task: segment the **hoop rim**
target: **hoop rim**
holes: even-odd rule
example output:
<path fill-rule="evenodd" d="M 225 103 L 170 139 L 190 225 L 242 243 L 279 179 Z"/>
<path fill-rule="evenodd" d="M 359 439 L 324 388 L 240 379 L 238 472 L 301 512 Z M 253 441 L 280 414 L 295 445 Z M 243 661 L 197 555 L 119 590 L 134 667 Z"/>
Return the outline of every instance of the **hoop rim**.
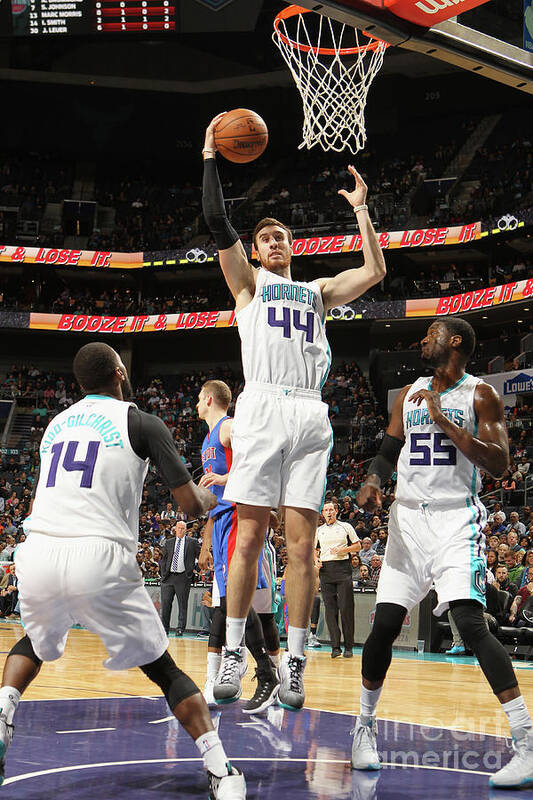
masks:
<path fill-rule="evenodd" d="M 340 55 L 352 55 L 363 52 L 375 51 L 383 45 L 385 49 L 390 46 L 388 42 L 381 40 L 367 32 L 361 29 L 357 29 L 370 40 L 368 43 L 356 47 L 344 48 L 337 50 L 333 48 L 313 47 L 309 45 L 302 44 L 284 35 L 279 29 L 280 22 L 295 16 L 307 13 L 312 13 L 312 9 L 307 8 L 293 4 L 281 10 L 274 19 L 274 29 L 277 36 L 287 45 L 302 52 L 308 52 L 312 51 L 316 54 L 333 56 Z"/>

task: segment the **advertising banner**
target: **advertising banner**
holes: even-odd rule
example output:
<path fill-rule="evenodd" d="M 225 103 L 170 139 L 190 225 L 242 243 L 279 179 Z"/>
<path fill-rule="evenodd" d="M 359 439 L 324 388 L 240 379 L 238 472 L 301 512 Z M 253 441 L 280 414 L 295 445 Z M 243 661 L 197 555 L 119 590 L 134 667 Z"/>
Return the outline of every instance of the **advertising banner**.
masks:
<path fill-rule="evenodd" d="M 429 298 L 406 300 L 405 317 L 419 317 L 444 316 L 482 310 L 495 306 L 526 300 L 533 297 L 533 280 L 532 278 L 492 287 L 485 287 L 450 296 L 438 298 Z"/>
<path fill-rule="evenodd" d="M 69 331 L 91 333 L 109 333 L 114 334 L 196 330 L 212 328 L 227 328 L 236 325 L 235 311 L 203 311 L 174 314 L 144 315 L 132 316 L 106 316 L 79 314 L 56 314 L 30 313 L 29 329 L 61 331 Z"/>

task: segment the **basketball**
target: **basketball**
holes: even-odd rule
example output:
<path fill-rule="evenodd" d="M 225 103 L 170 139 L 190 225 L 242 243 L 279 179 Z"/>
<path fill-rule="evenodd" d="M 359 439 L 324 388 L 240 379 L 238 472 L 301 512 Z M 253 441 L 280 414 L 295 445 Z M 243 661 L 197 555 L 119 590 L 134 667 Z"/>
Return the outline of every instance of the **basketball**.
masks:
<path fill-rule="evenodd" d="M 268 143 L 268 130 L 265 122 L 256 112 L 247 109 L 239 108 L 226 113 L 215 129 L 215 141 L 218 151 L 228 160 L 237 163 L 245 163 L 253 161 L 263 153 Z"/>

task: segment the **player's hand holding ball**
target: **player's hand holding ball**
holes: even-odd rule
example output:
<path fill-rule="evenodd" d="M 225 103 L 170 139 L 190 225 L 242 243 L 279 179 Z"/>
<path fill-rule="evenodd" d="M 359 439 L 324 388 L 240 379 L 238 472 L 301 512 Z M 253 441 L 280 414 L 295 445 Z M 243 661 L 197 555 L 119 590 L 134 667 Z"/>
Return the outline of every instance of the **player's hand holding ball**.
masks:
<path fill-rule="evenodd" d="M 268 131 L 265 121 L 255 112 L 248 109 L 239 108 L 227 112 L 223 112 L 214 117 L 206 131 L 203 153 L 204 158 L 212 158 L 218 150 L 227 159 L 235 163 L 247 163 L 256 159 L 264 152 L 268 142 Z"/>

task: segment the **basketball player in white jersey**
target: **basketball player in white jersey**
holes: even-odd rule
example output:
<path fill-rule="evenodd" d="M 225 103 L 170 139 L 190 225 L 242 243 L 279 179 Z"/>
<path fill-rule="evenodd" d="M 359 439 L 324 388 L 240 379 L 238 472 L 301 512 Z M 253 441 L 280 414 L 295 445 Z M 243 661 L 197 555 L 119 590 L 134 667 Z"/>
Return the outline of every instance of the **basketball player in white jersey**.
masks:
<path fill-rule="evenodd" d="M 221 269 L 234 299 L 241 344 L 245 387 L 237 402 L 232 432 L 233 461 L 224 497 L 238 504 L 238 529 L 237 542 L 229 573 L 227 596 L 227 627 L 225 660 L 233 661 L 236 679 L 239 673 L 239 647 L 257 579 L 257 561 L 264 539 L 270 508 L 284 507 L 288 562 L 286 588 L 289 615 L 288 644 L 280 666 L 279 702 L 288 709 L 299 710 L 304 702 L 303 671 L 305 664 L 304 647 L 314 592 L 314 537 L 322 501 L 332 439 L 327 405 L 321 401 L 321 390 L 329 371 L 331 355 L 325 332 L 326 313 L 334 306 L 351 302 L 384 278 L 386 272 L 383 256 L 365 204 L 367 186 L 352 166 L 348 167 L 356 182 L 354 191 L 339 191 L 353 207 L 362 236 L 364 266 L 305 284 L 291 280 L 291 232 L 284 224 L 268 217 L 256 225 L 254 241 L 261 267 L 251 267 L 242 243 L 226 217 L 222 192 L 216 168 L 214 130 L 223 115 L 216 116 L 206 130 L 204 153 L 203 213 L 217 244 Z"/>
<path fill-rule="evenodd" d="M 475 349 L 475 333 L 467 321 L 451 317 L 433 322 L 421 343 L 422 360 L 433 369 L 433 377 L 421 377 L 401 391 L 396 398 L 387 431 L 378 454 L 369 467 L 367 479 L 357 496 L 357 504 L 369 511 L 382 504 L 381 487 L 397 469 L 396 499 L 390 511 L 388 541 L 378 584 L 374 625 L 363 649 L 361 707 L 354 734 L 351 765 L 356 769 L 375 770 L 380 768 L 376 742 L 376 707 L 391 659 L 393 642 L 400 632 L 407 612 L 423 599 L 434 582 L 438 597 L 437 616 L 449 607 L 462 638 L 468 642 L 509 720 L 516 756 L 489 780 L 493 787 L 533 786 L 533 725 L 519 689 L 510 658 L 501 643 L 489 631 L 483 619 L 486 582 L 485 535 L 486 510 L 477 495 L 481 487 L 480 469 L 496 477 L 504 474 L 510 457 L 502 400 L 491 386 L 465 372 L 465 365 Z"/>
<path fill-rule="evenodd" d="M 158 418 L 140 411 L 135 405 L 124 400 L 132 394 L 126 370 L 115 350 L 103 343 L 90 343 L 81 348 L 74 359 L 74 374 L 86 397 L 55 417 L 48 426 L 40 444 L 40 471 L 30 517 L 25 520 L 26 541 L 18 547 L 15 558 L 19 580 L 21 613 L 26 635 L 14 645 L 5 663 L 0 694 L 0 783 L 3 779 L 6 752 L 13 734 L 13 718 L 21 695 L 39 672 L 43 661 L 57 660 L 63 653 L 70 627 L 77 621 L 99 636 L 109 653 L 104 666 L 117 671 L 137 666 L 161 688 L 173 713 L 195 741 L 208 771 L 211 798 L 242 800 L 247 795 L 243 775 L 228 762 L 202 694 L 192 680 L 177 667 L 167 650 L 168 640 L 156 610 L 146 590 L 136 562 L 139 505 L 150 459 L 156 466 L 178 504 L 189 514 L 200 515 L 216 505 L 216 497 L 205 488 L 197 487 L 178 456 L 168 429 Z"/>

